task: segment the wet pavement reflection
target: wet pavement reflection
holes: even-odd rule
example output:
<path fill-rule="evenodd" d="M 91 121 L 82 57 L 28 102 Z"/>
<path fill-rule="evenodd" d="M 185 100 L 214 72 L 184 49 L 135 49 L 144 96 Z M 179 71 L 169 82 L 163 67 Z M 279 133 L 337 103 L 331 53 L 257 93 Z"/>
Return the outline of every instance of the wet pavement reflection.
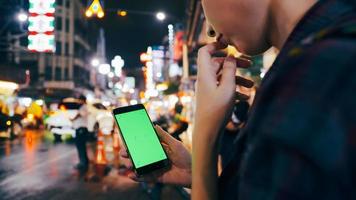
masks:
<path fill-rule="evenodd" d="M 117 161 L 113 162 L 111 170 L 108 175 L 99 179 L 93 179 L 93 172 L 88 171 L 88 174 L 82 175 L 73 170 L 73 166 L 77 163 L 77 156 L 75 147 L 73 143 L 54 143 L 50 140 L 46 140 L 44 136 L 46 132 L 37 130 L 26 130 L 23 137 L 12 140 L 6 140 L 2 139 L 0 142 L 0 199 L 8 200 L 37 199 L 139 199 L 152 199 L 146 189 L 140 184 L 134 182 L 124 176 L 118 174 L 118 169 L 114 165 Z M 186 199 L 179 189 L 168 186 L 162 187 L 161 199 Z"/>

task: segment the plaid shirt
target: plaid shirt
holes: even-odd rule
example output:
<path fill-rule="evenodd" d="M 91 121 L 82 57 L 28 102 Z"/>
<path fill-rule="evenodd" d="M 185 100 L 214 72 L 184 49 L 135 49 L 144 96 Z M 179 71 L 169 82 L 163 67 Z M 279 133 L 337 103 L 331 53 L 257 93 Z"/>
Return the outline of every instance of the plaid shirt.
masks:
<path fill-rule="evenodd" d="M 356 199 L 356 15 L 355 8 L 338 0 L 324 0 L 317 3 L 298 24 L 290 36 L 274 64 L 263 80 L 251 111 L 248 123 L 235 142 L 236 152 L 228 166 L 224 169 L 219 181 L 219 199 L 289 199 Z"/>

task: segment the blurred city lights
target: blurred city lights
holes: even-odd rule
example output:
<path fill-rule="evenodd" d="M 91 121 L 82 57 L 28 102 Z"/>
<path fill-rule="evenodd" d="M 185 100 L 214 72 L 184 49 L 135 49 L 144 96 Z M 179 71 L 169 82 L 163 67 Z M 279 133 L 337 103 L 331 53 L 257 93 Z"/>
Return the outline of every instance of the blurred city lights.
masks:
<path fill-rule="evenodd" d="M 134 100 L 130 100 L 130 104 L 133 105 L 137 104 L 139 102 L 137 100 L 133 99 Z"/>
<path fill-rule="evenodd" d="M 125 63 L 121 56 L 115 56 L 113 60 L 111 61 L 111 65 L 114 67 L 115 75 L 119 77 L 121 77 L 122 73 L 122 68 L 124 67 Z"/>
<path fill-rule="evenodd" d="M 99 18 L 103 18 L 104 16 L 104 12 L 102 10 L 100 13 L 99 11 L 97 15 L 98 17 Z"/>
<path fill-rule="evenodd" d="M 100 74 L 106 75 L 106 74 L 110 73 L 111 70 L 111 66 L 108 64 L 103 64 L 99 65 L 99 66 L 98 70 Z"/>
<path fill-rule="evenodd" d="M 123 10 L 118 10 L 117 13 L 119 16 L 123 17 L 127 16 L 127 11 Z"/>
<path fill-rule="evenodd" d="M 90 10 L 87 10 L 85 13 L 86 17 L 91 17 L 93 14 L 94 13 Z"/>
<path fill-rule="evenodd" d="M 190 103 L 192 100 L 193 99 L 189 96 L 185 96 L 181 97 L 181 100 L 183 104 Z"/>
<path fill-rule="evenodd" d="M 95 67 L 96 67 L 100 65 L 100 60 L 96 58 L 94 58 L 93 60 L 92 58 L 91 65 Z"/>
<path fill-rule="evenodd" d="M 115 73 L 112 72 L 108 73 L 108 77 L 111 78 L 115 77 L 114 76 L 114 74 Z"/>
<path fill-rule="evenodd" d="M 28 19 L 29 23 L 28 30 L 29 31 L 28 38 L 28 48 L 30 51 L 41 52 L 54 52 L 56 47 L 54 28 L 55 30 L 55 19 L 54 15 L 55 11 L 55 0 L 29 0 L 29 15 Z"/>
<path fill-rule="evenodd" d="M 0 88 L 8 88 L 14 90 L 18 89 L 19 87 L 19 85 L 17 83 L 5 81 L 0 81 Z"/>
<path fill-rule="evenodd" d="M 40 106 L 43 106 L 44 105 L 44 101 L 41 99 L 39 99 L 35 101 L 36 104 Z"/>
<path fill-rule="evenodd" d="M 158 12 L 156 15 L 156 18 L 160 21 L 164 21 L 166 18 L 166 14 L 162 12 Z"/>
<path fill-rule="evenodd" d="M 168 89 L 168 85 L 164 83 L 160 84 L 159 83 L 156 87 L 157 90 L 159 91 L 163 91 Z"/>
<path fill-rule="evenodd" d="M 7 122 L 6 120 L 6 125 L 10 126 L 11 125 L 11 121 L 9 119 Z"/>
<path fill-rule="evenodd" d="M 150 55 L 146 53 L 142 53 L 140 56 L 140 61 L 144 63 L 150 61 L 152 61 L 152 55 Z"/>
<path fill-rule="evenodd" d="M 95 15 L 99 18 L 103 18 L 105 14 L 104 11 L 102 4 L 101 5 L 100 0 L 93 0 L 92 2 L 85 12 L 85 16 L 88 17 L 93 17 L 91 16 Z"/>
<path fill-rule="evenodd" d="M 21 22 L 26 22 L 28 20 L 28 16 L 27 13 L 23 12 L 21 12 L 17 15 L 17 19 Z"/>
<path fill-rule="evenodd" d="M 23 106 L 29 107 L 32 102 L 32 99 L 27 97 L 23 97 L 25 98 L 19 98 L 19 101 L 20 105 L 25 105 Z"/>
<path fill-rule="evenodd" d="M 102 104 L 107 107 L 111 105 L 110 101 L 103 101 Z"/>

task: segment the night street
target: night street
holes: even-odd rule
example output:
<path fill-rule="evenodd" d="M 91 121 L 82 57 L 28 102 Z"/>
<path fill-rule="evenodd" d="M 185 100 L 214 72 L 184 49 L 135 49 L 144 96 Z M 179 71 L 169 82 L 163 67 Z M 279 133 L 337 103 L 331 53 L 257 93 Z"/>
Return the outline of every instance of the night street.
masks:
<path fill-rule="evenodd" d="M 27 199 L 55 199 L 59 200 L 64 199 L 151 199 L 144 186 L 130 180 L 127 177 L 118 175 L 118 171 L 114 166 L 107 176 L 102 178 L 96 176 L 92 168 L 87 174 L 80 176 L 73 168 L 77 161 L 77 156 L 75 146 L 71 142 L 54 144 L 47 135 L 39 131 L 27 130 L 23 138 L 12 140 L 0 140 L 0 199 L 10 199 L 14 200 Z M 176 188 L 168 187 L 163 187 L 161 199 L 184 199 Z M 92 158 L 93 154 L 91 151 L 88 157 Z"/>

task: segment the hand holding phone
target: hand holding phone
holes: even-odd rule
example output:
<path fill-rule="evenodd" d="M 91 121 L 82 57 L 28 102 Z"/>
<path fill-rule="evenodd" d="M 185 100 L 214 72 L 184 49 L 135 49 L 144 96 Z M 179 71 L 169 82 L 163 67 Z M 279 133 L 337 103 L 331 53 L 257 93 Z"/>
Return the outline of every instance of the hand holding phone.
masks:
<path fill-rule="evenodd" d="M 125 145 L 133 164 L 134 169 L 137 175 L 141 176 L 168 167 L 170 163 L 166 153 L 160 142 L 156 132 L 150 119 L 147 112 L 142 104 L 117 108 L 113 111 L 114 113 L 114 117 L 118 125 L 122 139 Z"/>
<path fill-rule="evenodd" d="M 179 141 L 174 138 L 168 133 L 158 126 L 155 126 L 156 131 L 171 163 L 171 167 L 169 169 L 159 173 L 154 173 L 148 174 L 144 176 L 138 177 L 135 173 L 131 171 L 128 175 L 128 177 L 135 181 L 144 182 L 158 182 L 166 184 L 171 184 L 186 187 L 191 187 L 192 179 L 191 181 L 192 175 L 191 170 L 192 166 L 191 161 L 191 155 L 187 148 Z M 120 150 L 120 159 L 125 166 L 129 169 L 133 169 L 133 165 L 131 160 L 130 160 L 126 149 L 122 148 Z"/>

